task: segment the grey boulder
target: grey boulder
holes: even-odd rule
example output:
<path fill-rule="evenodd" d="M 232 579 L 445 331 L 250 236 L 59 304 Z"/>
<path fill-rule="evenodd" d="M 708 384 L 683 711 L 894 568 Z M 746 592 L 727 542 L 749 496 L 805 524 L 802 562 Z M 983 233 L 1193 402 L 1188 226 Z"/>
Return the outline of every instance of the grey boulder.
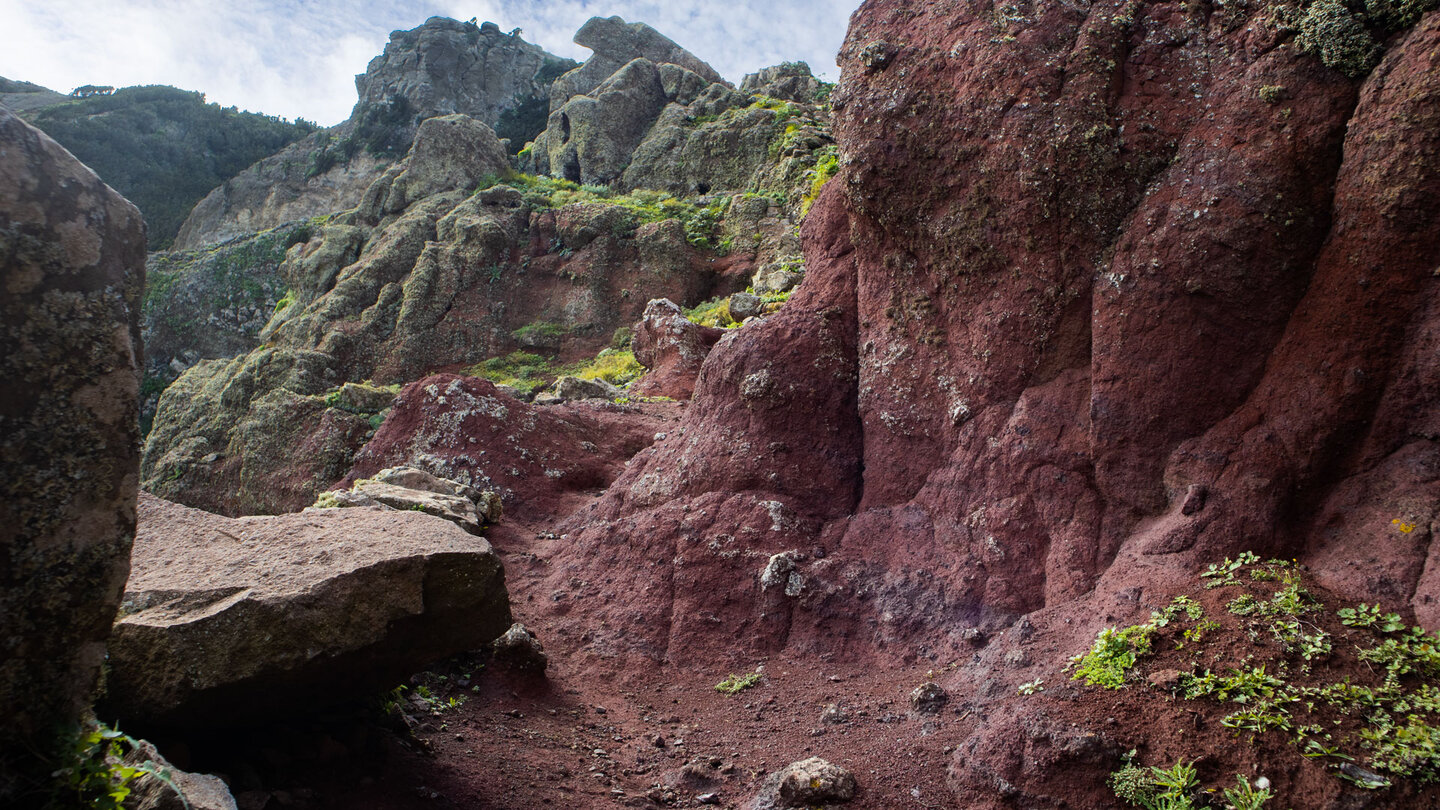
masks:
<path fill-rule="evenodd" d="M 376 694 L 439 658 L 483 647 L 512 624 L 502 565 L 487 542 L 442 519 L 418 512 L 358 508 L 315 510 L 278 516 L 231 519 L 162 501 L 142 492 L 132 574 L 111 637 L 107 713 L 130 725 L 185 727 L 257 724 L 319 709 L 347 699 Z"/>

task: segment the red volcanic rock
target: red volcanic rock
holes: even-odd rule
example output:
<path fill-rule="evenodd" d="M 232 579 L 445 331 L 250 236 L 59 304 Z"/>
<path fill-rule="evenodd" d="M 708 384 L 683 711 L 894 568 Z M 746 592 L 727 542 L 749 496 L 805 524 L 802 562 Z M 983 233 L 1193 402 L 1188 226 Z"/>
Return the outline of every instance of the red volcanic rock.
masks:
<path fill-rule="evenodd" d="M 693 393 L 695 382 L 705 358 L 718 340 L 726 334 L 726 330 L 698 325 L 685 317 L 679 306 L 667 299 L 654 299 L 647 304 L 642 319 L 634 328 L 632 346 L 637 360 L 648 372 L 631 386 L 632 394 L 644 396 L 665 396 L 679 400 L 688 400 Z"/>
<path fill-rule="evenodd" d="M 443 374 L 427 377 L 402 389 L 382 427 L 356 457 L 355 464 L 341 484 L 346 487 L 385 468 L 407 465 L 481 489 L 500 492 L 508 516 L 516 514 L 530 519 L 556 508 L 555 500 L 565 494 L 604 488 L 617 476 L 629 457 L 649 445 L 667 421 L 662 408 L 618 405 L 606 402 L 580 402 L 539 408 L 502 394 L 489 380 Z"/>
<path fill-rule="evenodd" d="M 1100 624 L 1147 610 L 1190 571 L 1242 550 L 1301 558 L 1320 582 L 1347 598 L 1411 609 L 1425 625 L 1440 623 L 1440 577 L 1429 545 L 1440 515 L 1440 303 L 1440 158 L 1440 14 L 1396 36 L 1370 76 L 1353 80 L 1286 45 L 1291 37 L 1258 8 L 1204 17 L 1182 4 L 1039 4 L 998 21 L 989 6 L 866 3 L 853 17 L 833 106 L 843 165 L 805 222 L 807 282 L 782 312 L 718 345 L 706 362 L 683 425 L 636 459 L 600 502 L 568 524 L 579 536 L 553 565 L 555 585 L 603 565 L 616 597 L 582 617 L 597 654 L 633 652 L 683 661 L 786 647 L 839 654 L 970 657 L 965 639 L 978 627 L 989 634 L 1036 610 L 1037 627 L 1065 614 L 1081 618 L 1036 665 L 1075 654 Z M 795 596 L 759 586 L 766 559 L 794 548 Z M 765 503 L 795 517 L 767 526 Z"/>

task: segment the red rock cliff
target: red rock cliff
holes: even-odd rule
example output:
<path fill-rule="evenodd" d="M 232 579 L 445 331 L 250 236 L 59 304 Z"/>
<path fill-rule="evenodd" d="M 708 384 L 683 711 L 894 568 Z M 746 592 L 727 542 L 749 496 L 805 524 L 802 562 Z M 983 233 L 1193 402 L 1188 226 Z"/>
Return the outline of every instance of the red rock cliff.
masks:
<path fill-rule="evenodd" d="M 1088 621 L 1206 563 L 1245 549 L 1302 558 L 1322 583 L 1355 598 L 1411 606 L 1422 625 L 1440 627 L 1440 575 L 1429 551 L 1440 503 L 1440 270 L 1440 13 L 1391 38 L 1376 69 L 1353 79 L 1302 53 L 1262 8 L 1248 12 L 1190 3 L 931 3 L 869 1 L 853 16 L 834 105 L 844 164 L 805 224 L 808 280 L 780 315 L 724 339 L 707 360 L 685 425 L 639 456 L 599 504 L 572 520 L 573 546 L 554 579 L 593 581 L 613 598 L 585 616 L 599 653 L 628 650 L 673 659 L 787 646 L 835 651 L 901 642 L 907 654 L 957 647 L 967 626 L 1006 626 L 1019 615 L 1085 598 L 1098 606 Z"/>

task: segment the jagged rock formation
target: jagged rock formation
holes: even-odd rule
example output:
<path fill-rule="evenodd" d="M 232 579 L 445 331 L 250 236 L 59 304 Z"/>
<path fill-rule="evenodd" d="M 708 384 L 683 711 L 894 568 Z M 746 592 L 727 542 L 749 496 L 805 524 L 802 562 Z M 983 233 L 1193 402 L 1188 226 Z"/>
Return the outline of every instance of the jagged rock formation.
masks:
<path fill-rule="evenodd" d="M 192 250 L 288 223 L 353 208 L 391 160 L 404 155 L 420 123 L 428 118 L 458 113 L 476 118 L 515 142 L 515 149 L 542 129 L 550 81 L 574 63 L 553 56 L 516 36 L 502 34 L 492 22 L 479 26 L 434 16 L 413 30 L 393 32 L 385 49 L 356 80 L 359 98 L 350 120 L 291 145 L 225 183 L 200 202 L 181 227 L 174 246 L 178 250 Z"/>
<path fill-rule="evenodd" d="M 405 383 L 430 371 L 464 367 L 525 346 L 566 357 L 593 355 L 616 330 L 638 319 L 647 292 L 694 304 L 725 284 L 727 293 L 753 268 L 758 252 L 721 257 L 692 245 L 680 221 L 638 224 L 630 209 L 595 202 L 540 209 L 517 188 L 499 185 L 472 195 L 469 190 L 503 166 L 504 152 L 488 127 L 461 115 L 426 120 L 408 157 L 375 180 L 357 209 L 317 226 L 310 241 L 293 246 L 280 270 L 291 299 L 257 336 L 267 344 L 241 357 L 198 362 L 163 393 L 141 471 L 146 488 L 169 499 L 227 514 L 287 511 L 304 507 L 349 469 L 350 461 L 379 423 L 379 413 L 334 407 L 326 399 L 344 383 L 369 379 L 385 383 Z M 755 205 L 744 209 L 757 224 Z"/>
<path fill-rule="evenodd" d="M 0 491 L 0 717 L 0 805 L 25 806 L 38 801 L 33 792 L 48 785 L 63 742 L 90 704 L 105 655 L 105 643 L 129 566 L 138 458 L 139 313 L 144 274 L 145 231 L 139 212 L 51 139 L 0 109 L 0 304 L 0 370 L 6 382 L 0 398 L 0 456 L 5 462 Z"/>
<path fill-rule="evenodd" d="M 723 78 L 707 64 L 645 23 L 627 23 L 617 15 L 607 18 L 595 17 L 586 22 L 574 36 L 575 43 L 592 50 L 593 56 L 582 65 L 558 78 L 551 90 L 551 111 L 556 111 L 574 96 L 588 94 L 603 83 L 616 72 L 635 59 L 644 59 L 653 63 L 673 65 L 697 76 L 704 84 L 724 82 Z"/>
<path fill-rule="evenodd" d="M 547 113 L 550 87 L 555 77 L 575 67 L 575 62 L 554 56 L 521 38 L 518 33 L 504 34 L 495 23 L 463 23 L 440 17 L 432 17 L 413 30 L 393 32 L 383 53 L 370 62 L 365 73 L 356 77 L 358 100 L 352 120 L 359 120 L 367 108 L 391 104 L 397 98 L 404 99 L 416 122 L 432 117 L 460 113 L 474 117 L 494 127 L 501 136 L 514 140 L 516 150 L 543 129 L 543 118 L 526 109 L 538 106 Z"/>
<path fill-rule="evenodd" d="M 1309 562 L 1319 579 L 1356 599 L 1408 604 L 1424 625 L 1440 621 L 1428 541 L 1438 515 L 1434 271 L 1440 174 L 1406 157 L 1437 150 L 1436 14 L 1396 38 L 1375 71 L 1359 82 L 1283 45 L 1291 35 L 1257 10 L 1210 21 L 1165 7 L 1043 5 L 1004 21 L 939 7 L 905 12 L 875 2 L 854 18 L 834 105 L 845 165 L 805 224 L 808 280 L 782 312 L 719 346 L 706 362 L 684 427 L 639 456 L 596 508 L 569 524 L 579 536 L 557 578 L 596 563 L 635 572 L 672 557 L 679 532 L 740 538 L 755 555 L 815 546 L 825 556 L 803 565 L 807 590 L 779 610 L 762 601 L 750 567 L 699 552 L 674 568 L 672 589 L 653 589 L 598 616 L 600 637 L 682 662 L 709 632 L 691 617 L 726 614 L 729 643 L 843 650 L 849 643 L 964 652 L 963 630 L 1006 626 L 1025 613 L 1089 600 L 1081 624 L 1133 609 L 1134 592 L 1244 548 Z M 679 510 L 700 502 L 711 512 L 703 529 Z"/>
<path fill-rule="evenodd" d="M 444 519 L 416 512 L 369 509 L 312 509 L 299 514 L 233 520 L 172 504 L 142 493 L 134 566 L 110 643 L 111 674 L 105 710 L 131 726 L 200 728 L 260 724 L 353 698 L 375 695 L 433 660 L 481 646 L 502 635 L 512 622 L 502 566 L 487 542 Z"/>
<path fill-rule="evenodd" d="M 822 156 L 818 153 L 830 143 L 824 110 L 815 103 L 820 87 L 802 63 L 772 68 L 746 79 L 747 92 L 738 92 L 702 61 L 643 23 L 626 24 L 620 17 L 594 18 L 584 25 L 574 40 L 595 52 L 582 66 L 557 79 L 551 90 L 551 112 L 546 129 L 521 156 L 531 170 L 585 184 L 614 185 L 624 189 L 653 188 L 682 194 L 715 191 L 767 191 L 790 195 Z M 775 89 L 793 104 L 779 105 L 753 98 L 766 89 Z M 815 86 L 803 97 L 807 78 Z"/>
<path fill-rule="evenodd" d="M 808 64 L 804 62 L 789 62 L 765 68 L 756 73 L 745 76 L 740 87 L 741 93 L 766 96 L 799 103 L 812 103 L 824 91 L 825 85 L 814 77 Z"/>
<path fill-rule="evenodd" d="M 632 393 L 643 396 L 664 396 L 680 400 L 690 400 L 703 362 L 712 348 L 726 332 L 722 329 L 702 326 L 687 319 L 679 307 L 667 299 L 655 299 L 648 303 L 641 319 L 635 326 L 632 347 L 637 360 L 648 372 L 632 385 Z"/>
<path fill-rule="evenodd" d="M 199 250 L 236 238 L 353 207 L 372 181 L 381 174 L 389 161 L 359 149 L 347 160 L 322 169 L 322 159 L 338 136 L 335 130 L 328 130 L 315 133 L 258 162 L 211 192 L 200 201 L 181 225 L 172 247 L 177 251 Z"/>

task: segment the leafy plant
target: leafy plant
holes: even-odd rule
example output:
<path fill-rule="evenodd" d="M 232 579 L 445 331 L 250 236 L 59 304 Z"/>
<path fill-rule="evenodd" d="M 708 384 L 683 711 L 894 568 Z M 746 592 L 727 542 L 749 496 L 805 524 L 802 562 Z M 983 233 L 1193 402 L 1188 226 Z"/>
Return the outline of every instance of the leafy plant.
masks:
<path fill-rule="evenodd" d="M 189 808 L 188 801 L 175 784 L 169 771 L 148 758 L 136 766 L 125 762 L 127 751 L 136 751 L 140 745 L 138 741 L 114 728 L 98 723 L 84 725 L 77 733 L 71 749 L 71 762 L 53 773 L 63 797 L 57 802 L 76 807 L 88 807 L 100 810 L 121 810 L 132 791 L 132 785 L 142 777 L 152 777 L 176 793 L 185 808 Z"/>
<path fill-rule="evenodd" d="M 1268 788 L 1256 788 L 1242 776 L 1237 774 L 1237 787 L 1223 789 L 1222 794 L 1226 802 L 1235 810 L 1259 810 L 1273 796 Z"/>
<path fill-rule="evenodd" d="M 1133 750 L 1121 769 L 1111 774 L 1108 784 L 1118 797 L 1131 805 L 1149 810 L 1194 810 L 1195 806 L 1190 794 L 1198 785 L 1195 766 L 1180 761 L 1167 770 L 1156 767 L 1142 768 L 1127 760 L 1135 755 Z"/>
<path fill-rule="evenodd" d="M 756 685 L 760 682 L 762 676 L 758 671 L 742 675 L 730 674 L 715 686 L 716 691 L 732 695 Z"/>

